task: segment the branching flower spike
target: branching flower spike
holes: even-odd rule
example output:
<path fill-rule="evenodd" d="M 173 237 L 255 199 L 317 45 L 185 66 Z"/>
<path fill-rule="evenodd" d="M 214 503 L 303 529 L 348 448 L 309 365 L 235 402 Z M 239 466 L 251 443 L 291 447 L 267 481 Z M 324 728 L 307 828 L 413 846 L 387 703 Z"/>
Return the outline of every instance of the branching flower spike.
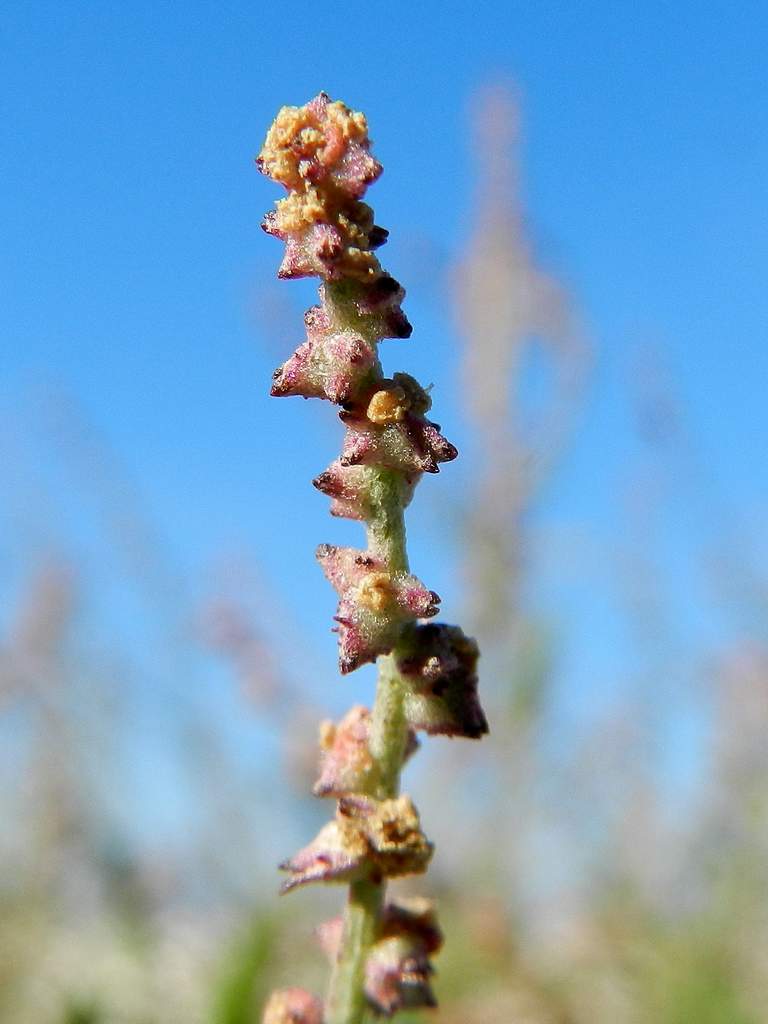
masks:
<path fill-rule="evenodd" d="M 317 553 L 321 569 L 340 597 L 336 616 L 340 671 L 345 674 L 370 661 L 378 664 L 377 693 L 372 711 L 357 704 L 338 725 L 323 722 L 317 796 L 337 799 L 336 815 L 305 848 L 283 863 L 285 891 L 314 882 L 348 884 L 349 892 L 344 916 L 319 928 L 320 941 L 334 965 L 326 1001 L 297 988 L 275 992 L 266 1007 L 263 1024 L 359 1024 L 369 1016 L 391 1017 L 397 1010 L 434 1006 L 431 957 L 443 941 L 429 902 L 385 903 L 386 879 L 425 872 L 433 852 L 411 798 L 399 793 L 401 768 L 418 746 L 416 732 L 478 738 L 488 731 L 477 693 L 477 645 L 457 627 L 421 621 L 436 616 L 440 598 L 410 572 L 405 543 L 404 511 L 422 474 L 439 472 L 439 466 L 458 453 L 426 416 L 432 403 L 428 392 L 406 373 L 383 376 L 377 345 L 385 338 L 409 338 L 412 329 L 401 307 L 405 291 L 381 266 L 375 252 L 388 238 L 361 197 L 383 170 L 371 153 L 365 116 L 321 93 L 304 107 L 283 107 L 271 127 L 256 165 L 288 191 L 263 222 L 264 231 L 286 243 L 279 278 L 318 276 L 320 303 L 305 314 L 306 339 L 274 373 L 272 395 L 325 399 L 337 405 L 345 431 L 341 454 L 313 483 L 331 498 L 331 513 L 366 524 L 365 550 L 321 544 Z"/>

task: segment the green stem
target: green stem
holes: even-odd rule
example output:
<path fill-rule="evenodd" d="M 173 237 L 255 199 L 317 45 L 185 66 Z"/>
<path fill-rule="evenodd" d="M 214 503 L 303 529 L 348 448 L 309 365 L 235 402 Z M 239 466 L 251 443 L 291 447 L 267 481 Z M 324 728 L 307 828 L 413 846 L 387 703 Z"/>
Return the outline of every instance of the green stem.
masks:
<path fill-rule="evenodd" d="M 367 525 L 367 538 L 369 551 L 386 562 L 389 572 L 408 572 L 408 564 L 403 507 L 403 477 L 395 471 L 386 469 L 376 469 L 371 471 L 370 500 L 375 513 Z"/>
<path fill-rule="evenodd" d="M 401 771 L 404 759 L 408 732 L 401 676 L 395 668 L 396 651 L 378 658 L 378 677 L 376 695 L 371 722 L 369 748 L 377 768 L 373 795 L 378 799 L 394 798 L 398 795 Z"/>
<path fill-rule="evenodd" d="M 361 1024 L 365 1020 L 367 1005 L 363 988 L 366 956 L 375 939 L 375 935 L 384 895 L 384 886 L 370 881 L 359 881 L 351 884 L 344 916 L 344 927 L 341 947 L 332 975 L 330 989 L 326 1005 L 326 1024 Z"/>
<path fill-rule="evenodd" d="M 364 991 L 366 957 L 374 941 L 385 894 L 385 882 L 367 880 L 351 883 L 345 912 L 342 941 L 333 972 L 326 1007 L 326 1024 L 363 1024 L 368 1009 Z M 371 720 L 370 751 L 376 765 L 370 795 L 380 799 L 395 797 L 398 792 L 407 739 L 407 729 L 400 678 L 395 668 L 395 652 L 379 657 L 376 696 Z M 391 571 L 408 571 L 405 544 L 405 529 L 400 484 L 396 473 L 380 469 L 377 473 L 377 516 L 368 526 L 369 548 L 386 561 Z"/>

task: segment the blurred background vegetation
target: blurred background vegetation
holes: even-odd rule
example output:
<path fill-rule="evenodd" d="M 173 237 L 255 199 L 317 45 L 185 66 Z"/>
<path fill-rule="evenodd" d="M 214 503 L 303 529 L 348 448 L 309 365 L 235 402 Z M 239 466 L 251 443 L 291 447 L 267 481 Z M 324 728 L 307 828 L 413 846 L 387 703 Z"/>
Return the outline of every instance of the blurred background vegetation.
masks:
<path fill-rule="evenodd" d="M 610 545 L 590 521 L 550 530 L 545 509 L 593 395 L 593 345 L 579 319 L 578 299 L 537 263 L 522 210 L 517 103 L 510 91 L 498 87 L 477 97 L 468 149 L 473 154 L 477 200 L 461 257 L 437 259 L 444 281 L 430 301 L 453 304 L 463 348 L 455 389 L 465 416 L 464 474 L 441 515 L 451 539 L 437 549 L 465 597 L 462 622 L 482 644 L 482 695 L 493 730 L 484 744 L 430 741 L 409 770 L 407 783 L 439 848 L 426 887 L 439 902 L 447 940 L 436 984 L 444 1024 L 753 1024 L 768 1020 L 768 652 L 764 622 L 766 591 L 686 428 L 685 410 L 657 342 L 640 342 L 624 399 L 634 418 L 637 445 L 620 504 L 621 542 Z M 268 989 L 284 983 L 323 989 L 325 970 L 312 927 L 338 908 L 340 889 L 277 899 L 274 864 L 310 835 L 327 810 L 310 799 L 317 721 L 335 710 L 318 704 L 321 687 L 292 670 L 280 651 L 302 641 L 294 610 L 270 589 L 253 551 L 226 552 L 206 579 L 191 579 L 176 567 L 123 466 L 72 396 L 52 385 L 34 396 L 34 429 L 3 467 L 3 484 L 27 558 L 4 582 L 0 667 L 3 826 L 0 843 L 0 1021 L 18 1024 L 254 1024 Z M 539 576 L 576 578 L 597 561 L 601 568 L 608 616 L 621 622 L 625 670 L 591 691 L 586 710 L 562 666 L 576 614 L 536 599 Z M 679 502 L 711 526 L 698 550 L 703 592 L 686 591 L 685 600 L 718 606 L 730 624 L 699 643 L 678 625 L 658 555 L 669 509 Z M 113 556 L 94 565 L 45 521 L 66 521 L 74 499 L 76 531 L 98 531 Z M 128 629 L 111 628 L 98 615 L 105 577 L 133 584 Z M 138 676 L 164 694 L 163 710 L 143 720 L 130 700 Z M 270 292 L 262 298 L 278 336 L 295 334 L 295 310 Z M 216 709 L 225 692 L 241 724 L 236 745 Z M 30 493 L 24 458 L 44 462 L 49 483 Z M 312 661 L 329 688 L 335 686 L 330 646 Z M 153 810 L 157 788 L 166 792 L 162 819 Z M 136 728 L 146 737 L 139 754 L 131 740 Z"/>

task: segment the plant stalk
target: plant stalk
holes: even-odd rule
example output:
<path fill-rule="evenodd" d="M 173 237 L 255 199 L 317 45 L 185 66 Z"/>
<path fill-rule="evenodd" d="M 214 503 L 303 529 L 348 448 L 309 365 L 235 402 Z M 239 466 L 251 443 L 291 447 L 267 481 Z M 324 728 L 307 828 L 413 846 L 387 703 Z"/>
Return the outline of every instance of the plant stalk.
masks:
<path fill-rule="evenodd" d="M 364 991 L 366 957 L 374 942 L 385 895 L 385 881 L 362 880 L 351 883 L 345 911 L 341 946 L 332 974 L 326 1006 L 326 1024 L 363 1024 L 367 1014 L 367 1003 Z M 402 684 L 396 666 L 397 647 L 392 653 L 378 657 L 378 674 L 375 700 L 372 714 L 369 747 L 375 766 L 369 795 L 381 800 L 398 796 L 408 732 L 403 701 Z M 381 499 L 378 516 L 368 524 L 369 545 L 396 571 L 407 571 L 404 514 L 393 473 L 379 470 Z"/>

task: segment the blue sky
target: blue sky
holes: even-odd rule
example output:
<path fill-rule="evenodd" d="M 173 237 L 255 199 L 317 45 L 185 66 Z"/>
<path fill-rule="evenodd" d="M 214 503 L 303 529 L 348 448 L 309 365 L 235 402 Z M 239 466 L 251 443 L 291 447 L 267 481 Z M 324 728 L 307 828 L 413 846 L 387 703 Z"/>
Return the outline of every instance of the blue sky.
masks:
<path fill-rule="evenodd" d="M 111 551 L 98 501 L 76 474 L 43 395 L 66 395 L 109 453 L 112 499 L 124 485 L 182 578 L 199 581 L 222 554 L 251 550 L 267 578 L 277 582 L 326 671 L 331 654 L 326 626 L 333 602 L 311 561 L 317 541 L 358 538 L 353 527 L 331 522 L 308 481 L 332 459 L 338 440 L 328 407 L 266 397 L 271 369 L 301 336 L 301 309 L 311 301 L 312 284 L 284 284 L 282 301 L 270 286 L 281 250 L 258 226 L 278 192 L 252 166 L 266 128 L 282 103 L 303 103 L 321 88 L 366 113 L 385 174 L 369 197 L 391 237 L 382 259 L 397 277 L 416 262 L 408 247 L 426 238 L 440 274 L 469 234 L 474 182 L 467 141 L 472 94 L 490 80 L 514 81 L 523 100 L 523 198 L 542 263 L 568 284 L 597 354 L 590 394 L 569 457 L 536 510 L 535 531 L 592 538 L 594 554 L 562 581 L 552 558 L 544 559 L 537 599 L 567 635 L 564 692 L 583 694 L 587 678 L 600 694 L 626 658 L 607 550 L 626 536 L 627 496 L 644 471 L 631 408 L 636 349 L 650 340 L 661 351 L 696 454 L 690 481 L 668 464 L 653 557 L 661 566 L 673 615 L 702 642 L 720 643 L 724 625 L 704 604 L 699 551 L 731 531 L 752 569 L 765 566 L 768 323 L 766 197 L 768 174 L 768 12 L 760 3 L 543 3 L 338 5 L 227 3 L 7 3 L 0 15 L 0 280 L 0 411 L 5 453 L 0 479 L 9 498 L 0 514 L 0 593 L 8 595 L 41 548 L 64 546 L 86 567 L 107 620 L 125 627 L 128 647 L 140 640 L 119 581 L 126 565 Z M 409 348 L 384 349 L 385 368 L 415 370 L 435 381 L 435 416 L 460 444 L 463 424 L 453 407 L 457 342 L 449 313 L 424 268 L 409 288 L 408 310 L 416 329 Z M 415 567 L 445 598 L 448 618 L 461 597 L 448 562 L 430 550 L 436 508 L 450 500 L 451 466 L 424 486 L 413 522 Z M 275 301 L 284 302 L 295 320 L 294 335 L 273 331 Z M 352 699 L 348 689 L 332 697 L 339 708 Z"/>

